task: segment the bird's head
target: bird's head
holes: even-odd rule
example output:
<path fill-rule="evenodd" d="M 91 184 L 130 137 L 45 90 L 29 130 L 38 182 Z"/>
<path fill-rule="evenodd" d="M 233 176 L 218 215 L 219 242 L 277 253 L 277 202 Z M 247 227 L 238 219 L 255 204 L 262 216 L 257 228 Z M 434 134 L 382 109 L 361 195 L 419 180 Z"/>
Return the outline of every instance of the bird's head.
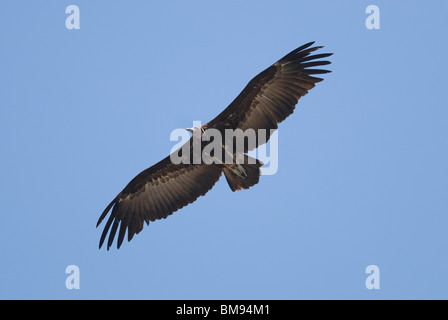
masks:
<path fill-rule="evenodd" d="M 203 134 L 202 128 L 199 126 L 195 126 L 191 128 L 186 128 L 186 130 L 192 133 L 194 137 L 201 138 L 202 136 L 202 132 Z"/>

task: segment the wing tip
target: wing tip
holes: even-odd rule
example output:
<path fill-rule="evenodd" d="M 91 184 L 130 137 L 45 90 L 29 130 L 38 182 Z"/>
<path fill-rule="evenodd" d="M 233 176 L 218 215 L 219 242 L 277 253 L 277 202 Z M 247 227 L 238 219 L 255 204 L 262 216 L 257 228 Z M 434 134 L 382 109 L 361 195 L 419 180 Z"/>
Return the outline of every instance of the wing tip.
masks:
<path fill-rule="evenodd" d="M 96 227 L 97 229 L 98 227 L 107 215 L 110 210 L 115 203 L 117 202 L 117 198 L 114 198 L 111 202 L 106 208 L 101 215 L 97 222 Z"/>
<path fill-rule="evenodd" d="M 300 58 L 304 59 L 306 57 L 312 52 L 324 48 L 324 46 L 316 46 L 312 47 L 315 43 L 315 41 L 311 41 L 295 49 L 289 53 L 279 60 L 278 59 L 277 63 L 281 63 L 286 61 L 293 60 Z M 334 53 L 328 53 L 324 54 L 320 54 L 321 58 L 324 57 L 330 56 Z"/>
<path fill-rule="evenodd" d="M 114 216 L 113 211 L 107 222 L 102 233 L 99 244 L 99 250 L 103 246 L 106 236 L 108 232 Z M 117 197 L 113 199 L 103 212 L 98 221 L 96 225 L 96 229 L 100 225 L 111 209 L 113 207 L 115 208 L 117 206 L 114 206 L 117 202 L 118 196 Z M 109 245 L 107 249 L 109 250 Z"/>

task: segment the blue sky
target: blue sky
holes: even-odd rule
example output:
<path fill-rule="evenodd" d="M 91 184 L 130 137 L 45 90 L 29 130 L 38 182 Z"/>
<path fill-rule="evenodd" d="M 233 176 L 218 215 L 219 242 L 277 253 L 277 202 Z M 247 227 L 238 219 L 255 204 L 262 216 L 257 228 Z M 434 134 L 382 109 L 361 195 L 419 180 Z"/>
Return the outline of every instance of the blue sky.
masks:
<path fill-rule="evenodd" d="M 446 15 L 448 4 L 443 1 L 247 1 L 133 2 L 86 1 L 4 1 L 0 12 L 1 62 L 0 91 L 1 196 L 0 237 L 1 242 L 0 299 L 36 299 L 448 299 L 447 265 L 448 185 L 448 105 L 446 95 Z M 98 217 L 109 202 L 138 173 L 166 156 L 175 142 L 168 140 L 172 129 L 190 127 L 194 120 L 209 121 L 231 102 L 252 77 L 295 48 L 311 40 L 325 47 L 324 51 L 333 52 L 330 75 L 299 102 L 296 112 L 279 127 L 279 169 L 276 175 L 262 177 L 260 183 L 249 190 L 232 193 L 223 178 L 206 196 L 164 220 L 152 224 L 119 250 L 97 250 L 101 229 L 95 228 Z M 365 8 L 372 3 L 380 7 L 380 30 L 367 30 Z M 67 30 L 65 7 L 74 4 L 80 8 L 80 30 Z M 380 290 L 366 290 L 366 268 L 370 264 L 380 267 Z M 80 270 L 80 290 L 66 290 L 66 266 L 77 265 Z"/>

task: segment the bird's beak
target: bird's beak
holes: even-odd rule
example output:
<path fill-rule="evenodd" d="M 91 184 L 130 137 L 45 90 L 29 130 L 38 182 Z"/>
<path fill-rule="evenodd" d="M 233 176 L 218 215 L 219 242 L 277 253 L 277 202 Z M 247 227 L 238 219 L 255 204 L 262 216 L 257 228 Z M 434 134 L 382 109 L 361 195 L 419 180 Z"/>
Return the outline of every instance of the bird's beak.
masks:
<path fill-rule="evenodd" d="M 193 133 L 193 129 L 191 128 L 186 128 L 186 130 L 192 133 Z"/>

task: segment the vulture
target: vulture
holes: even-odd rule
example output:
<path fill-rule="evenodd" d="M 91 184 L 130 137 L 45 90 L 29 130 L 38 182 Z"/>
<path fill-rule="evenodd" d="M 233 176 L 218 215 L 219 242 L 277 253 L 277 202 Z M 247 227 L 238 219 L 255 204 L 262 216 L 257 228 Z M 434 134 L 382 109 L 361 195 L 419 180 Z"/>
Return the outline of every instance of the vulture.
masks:
<path fill-rule="evenodd" d="M 97 223 L 97 228 L 110 212 L 100 239 L 99 249 L 107 238 L 107 251 L 111 246 L 117 234 L 117 249 L 121 246 L 126 234 L 129 241 L 143 229 L 144 225 L 156 220 L 165 219 L 174 212 L 193 202 L 199 197 L 204 195 L 216 184 L 223 172 L 231 191 L 247 189 L 258 183 L 263 163 L 244 154 L 268 141 L 271 133 L 278 128 L 278 124 L 292 114 L 299 99 L 323 79 L 315 76 L 331 72 L 317 67 L 330 64 L 330 62 L 322 59 L 333 55 L 329 53 L 314 54 L 316 50 L 323 48 L 322 46 L 313 46 L 315 42 L 310 42 L 294 50 L 254 77 L 228 107 L 212 120 L 202 126 L 188 129 L 192 134 L 186 144 L 156 164 L 138 174 L 110 203 L 104 210 Z M 199 140 L 200 150 L 204 150 L 206 143 L 201 138 L 210 128 L 222 133 L 229 129 L 245 131 L 252 128 L 257 136 L 260 129 L 265 129 L 267 136 L 251 144 L 245 142 L 239 152 L 232 148 L 223 145 L 223 152 L 230 156 L 231 161 L 222 162 L 216 161 L 172 161 L 172 155 L 176 154 L 182 159 L 190 158 L 194 145 Z M 184 146 L 193 146 L 184 150 Z M 208 154 L 212 159 L 215 154 Z"/>

